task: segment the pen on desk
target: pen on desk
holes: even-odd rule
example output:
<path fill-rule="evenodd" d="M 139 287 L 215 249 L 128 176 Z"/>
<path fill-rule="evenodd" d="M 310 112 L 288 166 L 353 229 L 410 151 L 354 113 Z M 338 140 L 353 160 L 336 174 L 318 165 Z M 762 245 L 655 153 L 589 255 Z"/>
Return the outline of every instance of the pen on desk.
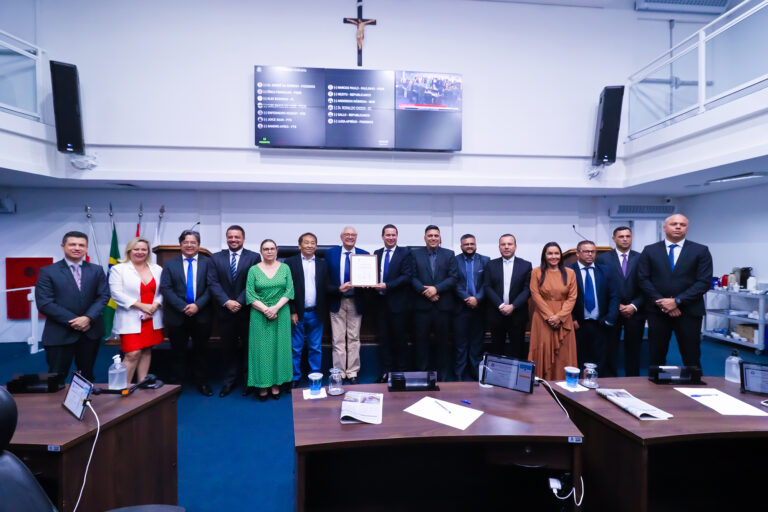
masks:
<path fill-rule="evenodd" d="M 461 400 L 462 403 L 469 404 L 471 405 L 471 402 L 468 400 Z"/>
<path fill-rule="evenodd" d="M 713 396 L 717 396 L 717 394 L 692 394 L 691 397 L 704 397 Z"/>
<path fill-rule="evenodd" d="M 450 414 L 452 414 L 452 412 L 450 410 L 437 400 L 434 400 L 435 403 L 440 407 Z"/>

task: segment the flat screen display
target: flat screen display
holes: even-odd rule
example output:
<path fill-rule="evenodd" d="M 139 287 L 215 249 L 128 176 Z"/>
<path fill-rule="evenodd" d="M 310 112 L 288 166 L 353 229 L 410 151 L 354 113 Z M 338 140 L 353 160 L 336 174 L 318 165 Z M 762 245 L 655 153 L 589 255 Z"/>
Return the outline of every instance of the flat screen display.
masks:
<path fill-rule="evenodd" d="M 88 399 L 93 388 L 93 384 L 88 381 L 78 373 L 74 373 L 73 377 L 62 405 L 66 409 L 78 419 L 82 420 L 86 401 Z"/>
<path fill-rule="evenodd" d="M 522 361 L 508 357 L 489 354 L 485 354 L 483 361 L 483 372 L 481 376 L 481 383 L 493 385 L 528 393 L 532 393 L 535 373 L 535 363 L 528 361 Z"/>
<path fill-rule="evenodd" d="M 276 66 L 255 66 L 255 142 L 258 147 L 278 147 L 442 151 L 456 151 L 461 149 L 461 76 L 456 74 L 397 71 L 308 68 Z"/>

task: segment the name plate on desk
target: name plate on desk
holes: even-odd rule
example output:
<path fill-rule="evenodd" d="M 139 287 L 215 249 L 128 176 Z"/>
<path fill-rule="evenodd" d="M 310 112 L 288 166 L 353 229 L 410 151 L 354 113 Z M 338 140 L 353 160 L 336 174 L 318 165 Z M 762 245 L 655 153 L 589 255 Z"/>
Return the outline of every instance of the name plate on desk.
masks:
<path fill-rule="evenodd" d="M 648 372 L 650 381 L 659 384 L 681 384 L 685 383 L 692 384 L 706 384 L 701 380 L 702 372 L 701 367 L 691 366 L 649 366 Z"/>

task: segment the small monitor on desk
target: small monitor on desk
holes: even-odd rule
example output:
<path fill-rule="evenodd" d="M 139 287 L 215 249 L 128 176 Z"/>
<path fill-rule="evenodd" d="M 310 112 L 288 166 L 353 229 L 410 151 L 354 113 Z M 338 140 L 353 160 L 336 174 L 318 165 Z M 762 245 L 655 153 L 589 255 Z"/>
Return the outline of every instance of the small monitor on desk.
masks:
<path fill-rule="evenodd" d="M 82 420 L 86 401 L 88 400 L 94 385 L 87 380 L 78 373 L 74 373 L 73 377 L 62 406 L 75 416 L 78 420 Z"/>
<path fill-rule="evenodd" d="M 746 392 L 764 395 L 768 395 L 768 365 L 764 364 L 747 362 L 742 361 L 740 364 L 741 376 L 741 391 Z"/>
<path fill-rule="evenodd" d="M 523 361 L 499 355 L 495 355 L 486 353 L 483 358 L 482 373 L 480 377 L 481 383 L 490 385 L 503 387 L 527 393 L 532 393 L 535 373 L 535 363 L 530 361 Z"/>

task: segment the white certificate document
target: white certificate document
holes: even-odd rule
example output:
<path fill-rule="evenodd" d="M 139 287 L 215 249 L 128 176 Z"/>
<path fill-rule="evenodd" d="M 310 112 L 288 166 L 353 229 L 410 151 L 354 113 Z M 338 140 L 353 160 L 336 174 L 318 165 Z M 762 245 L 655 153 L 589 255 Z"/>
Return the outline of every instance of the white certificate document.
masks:
<path fill-rule="evenodd" d="M 478 410 L 429 397 L 424 397 L 403 411 L 417 416 L 453 427 L 461 430 L 465 430 L 478 418 L 483 414 L 483 411 Z"/>
<path fill-rule="evenodd" d="M 722 415 L 766 416 L 768 416 L 767 413 L 751 405 L 714 388 L 674 388 L 678 391 L 690 397 L 700 403 L 714 410 Z"/>
<path fill-rule="evenodd" d="M 378 284 L 378 272 L 377 257 L 374 255 L 350 255 L 350 280 L 353 287 L 369 287 Z"/>

